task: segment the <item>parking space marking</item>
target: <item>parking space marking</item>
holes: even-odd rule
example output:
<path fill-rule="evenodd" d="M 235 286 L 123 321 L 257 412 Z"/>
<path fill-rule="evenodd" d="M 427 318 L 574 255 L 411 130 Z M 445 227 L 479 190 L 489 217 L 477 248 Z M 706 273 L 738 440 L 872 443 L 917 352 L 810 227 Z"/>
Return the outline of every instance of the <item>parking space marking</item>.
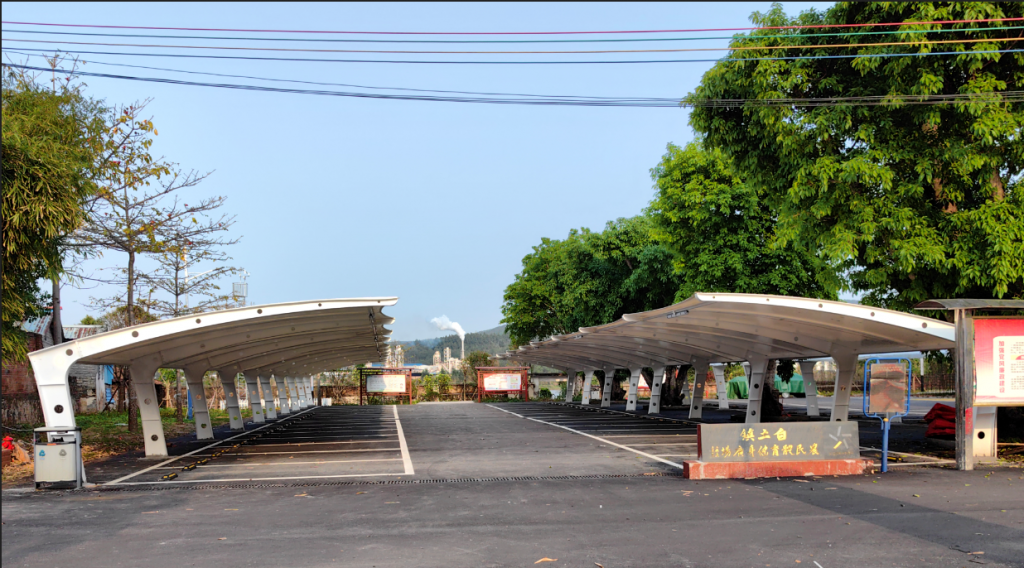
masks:
<path fill-rule="evenodd" d="M 306 454 L 329 453 L 358 452 L 376 452 L 399 451 L 399 447 L 393 448 L 373 448 L 361 449 L 339 450 L 311 450 L 284 452 L 241 452 L 228 455 L 242 456 L 263 455 L 295 455 Z M 208 457 L 214 454 L 196 454 L 192 457 Z"/>
<path fill-rule="evenodd" d="M 281 462 L 251 462 L 228 464 L 206 464 L 201 466 L 197 466 L 197 469 L 202 469 L 214 467 L 242 467 L 265 466 L 320 464 L 348 463 L 367 462 L 398 461 L 402 461 L 401 458 L 384 458 L 380 459 L 342 460 L 295 461 Z M 163 467 L 162 469 L 172 469 L 176 470 L 181 468 L 175 467 Z"/>
<path fill-rule="evenodd" d="M 266 481 L 279 481 L 303 479 L 322 479 L 383 476 L 402 476 L 406 473 L 367 473 L 365 474 L 320 475 L 284 476 L 286 477 L 263 477 L 212 479 L 190 480 L 167 480 L 151 482 L 122 482 L 117 485 L 142 485 L 165 484 L 202 483 L 218 483 L 241 482 Z"/>
<path fill-rule="evenodd" d="M 400 443 L 400 448 L 406 475 L 414 475 L 414 471 L 411 459 L 406 441 L 399 418 L 397 405 L 393 406 L 395 423 L 396 425 Z"/>
<path fill-rule="evenodd" d="M 549 425 L 600 441 L 605 443 L 640 455 L 645 457 L 668 465 L 680 469 L 685 469 L 684 465 L 680 464 L 634 448 L 616 443 L 594 435 L 558 424 L 537 419 L 500 408 L 491 404 L 487 404 L 489 407 L 529 420 L 539 423 Z"/>
<path fill-rule="evenodd" d="M 271 422 L 261 426 L 238 434 L 230 437 L 224 440 L 220 440 L 198 449 L 169 459 L 139 471 L 103 484 L 104 485 L 110 485 L 125 484 L 124 481 L 166 465 L 198 453 L 207 449 L 221 445 L 235 439 L 277 424 L 279 422 Z M 307 409 L 293 414 L 290 416 L 297 416 L 310 411 L 312 408 Z"/>

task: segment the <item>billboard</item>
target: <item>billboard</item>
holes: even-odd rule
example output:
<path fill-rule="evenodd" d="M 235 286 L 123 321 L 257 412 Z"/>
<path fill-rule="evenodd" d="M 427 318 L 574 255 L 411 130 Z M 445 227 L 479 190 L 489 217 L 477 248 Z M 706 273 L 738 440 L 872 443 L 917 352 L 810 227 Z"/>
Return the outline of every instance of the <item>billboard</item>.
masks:
<path fill-rule="evenodd" d="M 748 424 L 699 424 L 698 429 L 698 459 L 707 462 L 757 462 L 856 459 L 860 457 L 859 432 L 857 421 L 843 422 L 772 423 Z"/>
<path fill-rule="evenodd" d="M 974 322 L 974 348 L 976 380 L 975 406 L 1024 406 L 1024 318 L 1016 317 L 995 317 L 991 318 L 975 317 Z"/>
<path fill-rule="evenodd" d="M 501 391 L 522 390 L 522 373 L 516 373 L 497 373 L 483 376 L 484 391 Z"/>
<path fill-rule="evenodd" d="M 389 393 L 394 394 L 407 393 L 406 374 L 379 374 L 377 375 L 370 375 L 366 377 L 366 393 Z"/>
<path fill-rule="evenodd" d="M 868 412 L 872 414 L 903 414 L 907 413 L 908 376 L 906 364 L 899 362 L 895 363 L 871 363 L 870 368 L 870 376 Z"/>

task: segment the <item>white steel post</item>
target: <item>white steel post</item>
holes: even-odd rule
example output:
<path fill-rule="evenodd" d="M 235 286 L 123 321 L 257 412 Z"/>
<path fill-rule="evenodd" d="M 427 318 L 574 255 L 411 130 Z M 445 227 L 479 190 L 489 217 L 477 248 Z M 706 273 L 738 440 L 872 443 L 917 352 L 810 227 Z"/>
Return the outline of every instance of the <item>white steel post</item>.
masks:
<path fill-rule="evenodd" d="M 591 383 L 593 379 L 593 373 L 596 372 L 592 369 L 584 369 L 583 374 L 581 405 L 589 405 L 591 393 Z"/>
<path fill-rule="evenodd" d="M 725 378 L 725 365 L 716 365 L 711 367 L 713 373 L 716 381 L 717 395 L 719 405 L 719 409 L 725 410 L 729 410 L 728 393 L 728 387 Z"/>
<path fill-rule="evenodd" d="M 155 356 L 150 361 L 145 359 L 132 361 L 130 366 L 132 381 L 141 417 L 146 457 L 162 457 L 168 455 L 165 438 L 154 381 L 154 376 L 160 364 Z"/>
<path fill-rule="evenodd" d="M 636 370 L 630 369 L 631 373 L 627 395 L 626 411 L 635 411 L 637 404 L 638 388 L 640 377 L 641 377 L 642 367 L 636 367 Z"/>
<path fill-rule="evenodd" d="M 689 367 L 685 368 L 680 365 L 679 371 L 680 377 L 677 379 L 681 381 L 681 384 L 682 405 L 687 407 L 691 406 L 692 398 L 688 379 Z"/>
<path fill-rule="evenodd" d="M 246 385 L 247 395 L 252 413 L 254 423 L 264 423 L 266 419 L 264 414 L 262 402 L 259 391 L 258 376 L 254 371 L 243 372 L 243 377 Z"/>
<path fill-rule="evenodd" d="M 292 410 L 288 398 L 286 382 L 283 377 L 275 375 L 274 380 L 278 390 L 279 410 L 279 414 L 283 416 L 291 413 Z"/>
<path fill-rule="evenodd" d="M 761 402 L 764 389 L 762 384 L 767 380 L 773 380 L 773 378 L 766 378 L 766 373 L 769 362 L 767 358 L 751 358 L 749 365 L 751 372 L 748 376 L 749 385 L 748 394 L 748 406 L 745 423 L 761 423 Z"/>
<path fill-rule="evenodd" d="M 296 386 L 298 402 L 300 409 L 305 409 L 308 405 L 306 393 L 305 377 L 297 377 L 293 379 Z"/>
<path fill-rule="evenodd" d="M 610 407 L 610 402 L 612 390 L 612 384 L 614 379 L 615 371 L 614 369 L 603 369 L 604 378 L 605 377 L 602 390 L 602 397 L 600 407 L 602 408 L 606 408 Z"/>
<path fill-rule="evenodd" d="M 819 416 L 820 414 L 818 402 L 816 382 L 813 371 L 815 363 L 811 361 L 801 361 L 800 364 L 801 375 L 803 379 L 805 393 L 807 406 L 807 416 Z"/>
<path fill-rule="evenodd" d="M 662 386 L 665 381 L 666 367 L 659 367 L 653 368 L 653 372 L 651 384 L 651 396 L 648 410 L 648 414 L 660 414 L 660 402 Z"/>
<path fill-rule="evenodd" d="M 229 418 L 230 429 L 235 431 L 244 430 L 244 425 L 241 416 L 239 405 L 234 372 L 218 371 L 218 376 L 225 392 L 226 408 Z"/>
<path fill-rule="evenodd" d="M 837 368 L 833 399 L 833 407 L 830 420 L 834 422 L 847 421 L 849 416 L 849 408 L 852 384 L 857 368 L 858 356 L 853 353 L 840 353 L 832 354 Z"/>
<path fill-rule="evenodd" d="M 709 364 L 707 360 L 698 360 L 694 362 L 695 378 L 693 399 L 690 405 L 689 418 L 694 419 L 698 419 L 702 418 L 703 401 L 706 381 L 709 368 Z"/>
<path fill-rule="evenodd" d="M 567 369 L 567 379 L 565 393 L 565 403 L 573 403 L 576 375 L 576 369 Z"/>
<path fill-rule="evenodd" d="M 266 418 L 272 420 L 277 419 L 277 414 L 275 401 L 272 392 L 269 379 L 269 375 L 266 375 L 261 372 L 256 374 L 261 388 Z"/>
<path fill-rule="evenodd" d="M 301 409 L 298 400 L 298 396 L 296 384 L 294 378 L 285 376 L 284 380 L 288 388 L 288 394 L 289 404 L 292 411 L 297 411 Z"/>
<path fill-rule="evenodd" d="M 196 430 L 197 439 L 201 440 L 214 438 L 203 382 L 206 370 L 204 366 L 182 368 L 185 375 L 187 386 L 192 400 L 193 414 Z"/>

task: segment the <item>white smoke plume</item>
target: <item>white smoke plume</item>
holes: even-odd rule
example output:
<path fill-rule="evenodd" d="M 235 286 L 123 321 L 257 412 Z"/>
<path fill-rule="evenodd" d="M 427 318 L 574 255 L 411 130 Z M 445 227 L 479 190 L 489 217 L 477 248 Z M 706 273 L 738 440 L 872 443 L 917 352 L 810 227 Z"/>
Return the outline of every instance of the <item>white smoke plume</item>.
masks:
<path fill-rule="evenodd" d="M 430 321 L 442 330 L 450 330 L 455 332 L 459 336 L 460 340 L 464 340 L 466 333 L 459 323 L 450 321 L 446 315 L 442 315 L 442 316 L 434 318 Z"/>

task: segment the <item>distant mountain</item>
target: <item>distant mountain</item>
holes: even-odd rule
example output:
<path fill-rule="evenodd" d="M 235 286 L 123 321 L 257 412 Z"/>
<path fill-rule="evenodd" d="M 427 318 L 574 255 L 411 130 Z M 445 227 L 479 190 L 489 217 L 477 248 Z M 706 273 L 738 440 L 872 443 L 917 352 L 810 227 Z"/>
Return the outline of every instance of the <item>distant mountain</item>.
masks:
<path fill-rule="evenodd" d="M 432 364 L 434 351 L 438 351 L 442 353 L 445 347 L 449 347 L 453 357 L 461 357 L 461 344 L 457 335 L 453 334 L 443 337 L 410 341 L 399 341 L 403 346 L 406 364 Z M 501 325 L 486 331 L 466 333 L 465 348 L 467 354 L 476 351 L 483 351 L 492 355 L 503 353 L 510 347 L 510 338 L 505 332 L 505 326 Z"/>

